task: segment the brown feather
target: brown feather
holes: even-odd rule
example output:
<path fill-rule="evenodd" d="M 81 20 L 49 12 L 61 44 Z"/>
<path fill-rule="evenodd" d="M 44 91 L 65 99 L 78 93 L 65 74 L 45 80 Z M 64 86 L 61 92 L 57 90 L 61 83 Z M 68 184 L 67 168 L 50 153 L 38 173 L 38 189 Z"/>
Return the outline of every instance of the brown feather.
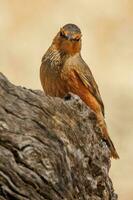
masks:
<path fill-rule="evenodd" d="M 54 39 L 52 44 L 43 57 L 41 66 L 40 71 L 40 77 L 42 86 L 46 94 L 52 96 L 57 96 L 62 98 L 70 92 L 71 92 L 79 96 L 96 114 L 98 124 L 101 131 L 101 136 L 108 146 L 111 152 L 112 157 L 119 158 L 115 148 L 109 136 L 104 118 L 104 107 L 102 99 L 97 85 L 91 71 L 80 55 L 81 45 L 81 34 L 80 30 L 77 26 L 72 24 L 69 24 L 64 26 L 61 30 L 63 34 L 58 33 Z M 66 38 L 70 36 L 70 40 Z M 78 37 L 78 39 L 75 38 Z"/>

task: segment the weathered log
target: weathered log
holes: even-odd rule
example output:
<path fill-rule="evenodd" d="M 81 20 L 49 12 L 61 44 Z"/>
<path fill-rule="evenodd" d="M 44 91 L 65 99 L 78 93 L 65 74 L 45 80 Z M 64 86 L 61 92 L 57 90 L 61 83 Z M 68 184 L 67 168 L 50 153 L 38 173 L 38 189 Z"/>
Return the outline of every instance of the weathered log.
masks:
<path fill-rule="evenodd" d="M 1 73 L 0 76 L 0 200 L 10 199 L 11 200 L 84 200 L 116 200 L 117 196 L 114 191 L 111 179 L 109 177 L 109 169 L 111 164 L 110 159 L 110 153 L 105 142 L 101 140 L 98 128 L 97 127 L 95 114 L 78 98 L 73 97 L 72 99 L 67 101 L 57 98 L 47 97 L 43 92 L 30 90 L 19 86 L 15 86 L 8 81 Z"/>

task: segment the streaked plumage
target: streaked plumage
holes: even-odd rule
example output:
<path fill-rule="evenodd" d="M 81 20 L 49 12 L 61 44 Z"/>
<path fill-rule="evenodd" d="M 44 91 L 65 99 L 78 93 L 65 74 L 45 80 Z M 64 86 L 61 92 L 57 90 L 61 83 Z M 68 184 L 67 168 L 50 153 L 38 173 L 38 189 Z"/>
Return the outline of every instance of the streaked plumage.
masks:
<path fill-rule="evenodd" d="M 96 114 L 99 127 L 101 130 L 101 136 L 106 142 L 111 152 L 112 157 L 119 158 L 114 146 L 108 134 L 107 127 L 104 118 L 104 107 L 103 103 L 98 87 L 90 69 L 82 58 L 80 53 L 81 47 L 81 31 L 76 25 L 72 24 L 68 24 L 62 27 L 54 39 L 51 45 L 43 57 L 41 66 L 40 71 L 40 77 L 42 86 L 46 94 L 52 96 L 57 96 L 62 98 L 71 92 L 79 96 Z"/>

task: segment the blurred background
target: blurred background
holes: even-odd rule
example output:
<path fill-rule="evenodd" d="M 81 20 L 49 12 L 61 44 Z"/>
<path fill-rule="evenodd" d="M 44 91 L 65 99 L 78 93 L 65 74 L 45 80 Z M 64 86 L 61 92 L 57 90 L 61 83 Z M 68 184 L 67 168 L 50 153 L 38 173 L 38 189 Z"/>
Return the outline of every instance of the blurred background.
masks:
<path fill-rule="evenodd" d="M 89 65 L 99 86 L 106 110 L 106 119 L 112 140 L 113 140 L 118 151 L 121 159 L 117 161 L 112 160 L 110 175 L 113 181 L 115 190 L 118 194 L 120 200 L 133 200 L 133 194 L 133 124 L 133 0 L 84 0 L 48 0 L 50 1 L 42 0 L 0 0 L 0 71 L 6 75 L 10 81 L 17 85 L 21 85 L 33 89 L 42 89 L 39 80 L 39 69 L 42 56 L 50 45 L 53 38 L 62 25 L 69 23 L 75 23 L 81 28 L 83 35 L 82 56 Z"/>

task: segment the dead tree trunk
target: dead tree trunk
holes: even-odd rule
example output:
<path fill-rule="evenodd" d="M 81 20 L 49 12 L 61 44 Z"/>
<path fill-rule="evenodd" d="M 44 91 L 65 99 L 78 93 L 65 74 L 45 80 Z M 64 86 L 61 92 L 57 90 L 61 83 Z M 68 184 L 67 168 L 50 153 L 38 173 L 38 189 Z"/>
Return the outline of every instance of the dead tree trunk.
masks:
<path fill-rule="evenodd" d="M 104 141 L 101 140 L 96 127 L 96 121 L 95 114 L 91 111 L 78 99 L 73 98 L 69 101 L 65 101 L 59 98 L 46 97 L 43 92 L 30 90 L 21 87 L 17 87 L 12 84 L 0 73 L 0 200 L 73 200 L 116 200 L 117 196 L 114 192 L 113 186 L 108 174 L 110 166 L 109 151 Z"/>

